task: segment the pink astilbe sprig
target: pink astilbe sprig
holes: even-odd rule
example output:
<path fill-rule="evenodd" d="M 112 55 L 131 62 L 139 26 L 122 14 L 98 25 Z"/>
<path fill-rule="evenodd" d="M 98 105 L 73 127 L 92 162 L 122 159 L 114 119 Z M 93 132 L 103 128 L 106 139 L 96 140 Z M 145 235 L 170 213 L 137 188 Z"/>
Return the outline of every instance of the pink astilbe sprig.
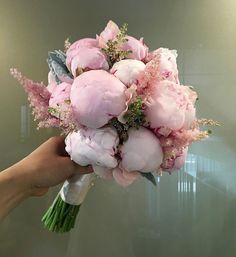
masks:
<path fill-rule="evenodd" d="M 40 83 L 35 82 L 27 78 L 20 72 L 17 69 L 13 68 L 9 71 L 13 77 L 19 81 L 19 82 L 23 87 L 28 96 L 28 99 L 33 110 L 33 114 L 35 118 L 39 123 L 38 124 L 38 128 L 39 128 L 46 127 L 44 128 L 53 127 L 59 127 L 60 123 L 59 119 L 58 119 L 51 115 L 48 111 L 49 105 L 50 93 L 42 82 Z"/>
<path fill-rule="evenodd" d="M 156 82 L 161 80 L 161 78 L 159 76 L 159 65 L 160 59 L 159 55 L 156 55 L 151 61 L 147 63 L 145 68 L 144 71 L 140 72 L 140 74 L 138 80 L 138 84 L 137 93 L 140 95 L 144 95 L 146 96 L 150 94 L 152 90 L 152 88 L 156 83 Z"/>
<path fill-rule="evenodd" d="M 70 133 L 70 132 L 77 131 L 82 128 L 84 127 L 77 123 L 72 109 L 72 108 L 70 104 L 68 104 L 68 105 L 61 109 L 60 112 L 59 119 L 60 123 L 59 126 L 63 131 L 63 133 L 61 133 L 66 135 Z"/>
<path fill-rule="evenodd" d="M 160 136 L 159 140 L 160 140 L 161 146 L 163 150 L 163 161 L 161 167 L 162 170 L 170 173 L 174 170 L 176 170 L 180 169 L 183 165 L 187 154 L 188 146 L 192 143 L 196 141 L 204 139 L 208 137 L 208 132 L 206 131 L 201 131 L 199 127 L 197 125 L 191 129 L 185 130 L 187 129 L 182 129 L 177 131 L 173 131 L 167 136 L 162 136 L 161 137 L 159 133 L 156 133 L 157 136 Z"/>
<path fill-rule="evenodd" d="M 167 137 L 163 136 L 160 137 L 161 145 L 164 147 L 174 146 L 175 147 L 185 147 L 198 140 L 203 139 L 202 137 L 204 132 L 206 131 L 201 131 L 197 128 L 193 128 L 195 129 L 191 129 L 187 130 L 183 129 L 176 131 L 172 131 Z M 205 135 L 205 139 L 207 136 L 208 135 Z"/>
<path fill-rule="evenodd" d="M 149 53 L 148 57 L 146 58 L 147 64 L 146 62 L 146 67 L 143 72 L 141 72 L 138 80 L 139 84 L 139 93 L 143 94 L 148 96 L 159 81 L 166 80 L 173 82 L 177 84 L 181 84 L 179 82 L 177 64 L 176 62 L 177 54 L 176 50 L 170 50 L 166 48 L 158 48 L 158 49 L 154 51 Z"/>
<path fill-rule="evenodd" d="M 181 168 L 184 164 L 185 159 L 187 155 L 188 147 L 164 147 L 162 148 L 163 152 L 163 160 L 160 169 L 167 172 L 171 173 L 175 170 L 177 170 Z"/>

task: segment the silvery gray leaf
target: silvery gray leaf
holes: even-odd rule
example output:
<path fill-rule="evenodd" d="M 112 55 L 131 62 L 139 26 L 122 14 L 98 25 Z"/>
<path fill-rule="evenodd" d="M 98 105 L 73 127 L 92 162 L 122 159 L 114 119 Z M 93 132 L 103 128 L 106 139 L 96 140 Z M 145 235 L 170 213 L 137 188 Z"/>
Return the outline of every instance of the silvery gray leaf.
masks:
<path fill-rule="evenodd" d="M 65 61 L 66 63 L 66 54 L 61 51 L 56 50 L 48 53 L 48 58 L 47 60 L 50 70 L 54 76 L 55 79 L 58 84 L 62 82 L 66 82 L 70 83 L 72 81 L 73 77 L 72 75 L 66 66 Z"/>

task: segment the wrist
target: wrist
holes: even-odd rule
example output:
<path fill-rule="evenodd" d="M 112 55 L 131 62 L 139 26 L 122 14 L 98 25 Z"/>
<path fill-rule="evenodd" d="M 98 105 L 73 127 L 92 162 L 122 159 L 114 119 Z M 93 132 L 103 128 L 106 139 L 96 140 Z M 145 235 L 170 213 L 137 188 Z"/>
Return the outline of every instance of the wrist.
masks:
<path fill-rule="evenodd" d="M 30 196 L 31 192 L 31 187 L 29 181 L 29 180 L 20 164 L 16 164 L 7 169 L 2 172 L 3 178 L 4 179 L 11 189 L 11 195 L 13 198 L 17 198 L 18 201 L 22 201 Z"/>
<path fill-rule="evenodd" d="M 13 166 L 1 172 L 0 173 L 0 204 L 3 208 L 0 208 L 0 221 L 13 209 L 19 204 L 23 201 L 30 196 L 30 190 L 26 185 L 25 181 L 24 180 L 24 176 L 22 176 L 20 171 L 18 167 L 17 166 Z"/>
<path fill-rule="evenodd" d="M 27 157 L 22 160 L 16 164 L 14 166 L 13 172 L 13 177 L 17 182 L 23 193 L 23 197 L 26 198 L 33 196 L 42 196 L 47 193 L 48 189 L 48 187 L 44 187 L 44 186 L 37 183 L 37 181 L 40 177 L 40 170 L 41 168 L 36 164 L 38 163 L 32 163 L 32 160 L 31 160 Z"/>

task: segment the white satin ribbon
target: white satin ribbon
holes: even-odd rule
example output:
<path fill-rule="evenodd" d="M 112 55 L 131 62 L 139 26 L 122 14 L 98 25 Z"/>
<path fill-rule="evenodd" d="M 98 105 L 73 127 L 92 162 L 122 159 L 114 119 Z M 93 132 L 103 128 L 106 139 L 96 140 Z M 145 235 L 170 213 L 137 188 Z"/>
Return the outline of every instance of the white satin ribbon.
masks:
<path fill-rule="evenodd" d="M 90 174 L 78 175 L 74 175 L 73 177 L 68 180 L 65 181 L 60 191 L 60 195 L 63 201 L 69 204 L 74 205 L 80 205 L 84 200 L 88 192 L 92 185 L 95 178 L 95 175 L 96 174 L 92 173 Z"/>

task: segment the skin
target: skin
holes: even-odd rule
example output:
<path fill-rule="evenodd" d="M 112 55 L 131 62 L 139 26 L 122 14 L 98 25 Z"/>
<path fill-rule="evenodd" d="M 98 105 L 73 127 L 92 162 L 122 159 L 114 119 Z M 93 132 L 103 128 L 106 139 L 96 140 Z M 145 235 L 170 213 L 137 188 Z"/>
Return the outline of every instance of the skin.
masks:
<path fill-rule="evenodd" d="M 59 184 L 75 174 L 79 173 L 83 174 L 92 172 L 91 167 L 83 167 L 76 164 L 69 158 L 65 151 L 64 137 L 53 137 L 48 140 L 26 157 L 17 163 L 10 167 L 0 173 L 0 221 L 12 210 L 23 201 L 32 196 L 42 196 L 46 194 L 49 188 Z"/>

